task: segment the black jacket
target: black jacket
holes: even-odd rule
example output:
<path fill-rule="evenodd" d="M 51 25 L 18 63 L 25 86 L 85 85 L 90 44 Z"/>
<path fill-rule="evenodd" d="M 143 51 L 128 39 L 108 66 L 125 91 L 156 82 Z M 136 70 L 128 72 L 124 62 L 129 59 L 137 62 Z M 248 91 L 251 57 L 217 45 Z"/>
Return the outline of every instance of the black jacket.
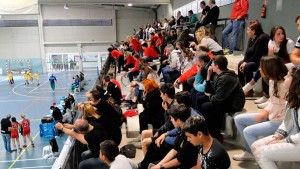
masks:
<path fill-rule="evenodd" d="M 245 96 L 236 74 L 232 71 L 231 70 L 227 70 L 218 75 L 214 75 L 214 80 L 209 83 L 206 84 L 208 85 L 212 85 L 212 89 L 214 90 L 214 94 L 209 97 L 210 100 L 213 104 L 218 105 L 223 105 L 227 107 L 228 109 L 226 110 L 234 111 L 234 112 L 242 110 L 244 106 L 245 102 Z"/>
<path fill-rule="evenodd" d="M 268 35 L 264 33 L 258 36 L 254 39 L 252 39 L 250 38 L 248 42 L 248 46 L 246 51 L 245 56 L 243 61 L 247 63 L 250 62 L 254 62 L 258 65 L 259 65 L 261 57 L 267 55 L 268 53 L 268 43 L 270 39 Z"/>
<path fill-rule="evenodd" d="M 63 118 L 62 114 L 59 108 L 55 107 L 53 109 L 52 115 L 55 121 L 61 122 Z"/>
<path fill-rule="evenodd" d="M 122 96 L 121 93 L 120 88 L 119 90 L 118 86 L 111 82 L 109 82 L 107 87 L 107 91 L 110 95 L 115 101 L 116 103 L 120 104 Z"/>
<path fill-rule="evenodd" d="M 98 115 L 99 114 L 103 116 L 105 116 L 109 119 L 113 121 L 112 122 L 118 126 L 121 126 L 123 122 L 122 121 L 120 115 L 112 105 L 110 104 L 105 100 L 101 100 L 97 105 L 94 106 L 97 108 Z"/>
<path fill-rule="evenodd" d="M 206 17 L 203 19 L 202 23 L 204 26 L 211 23 L 211 24 L 216 25 L 217 25 L 217 23 L 219 16 L 220 11 L 218 6 L 215 6 L 209 10 Z"/>

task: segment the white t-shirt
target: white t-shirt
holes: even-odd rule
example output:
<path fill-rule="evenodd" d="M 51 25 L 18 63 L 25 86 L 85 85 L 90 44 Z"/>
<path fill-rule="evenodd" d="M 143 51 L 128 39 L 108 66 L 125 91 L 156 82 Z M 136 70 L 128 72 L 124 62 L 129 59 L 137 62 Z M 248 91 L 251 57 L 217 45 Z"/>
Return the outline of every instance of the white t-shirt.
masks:
<path fill-rule="evenodd" d="M 288 40 L 286 46 L 288 54 L 291 54 L 295 47 L 295 45 L 294 41 L 288 38 L 287 38 Z M 268 46 L 269 48 L 273 46 L 274 46 L 274 50 L 275 48 L 274 52 L 277 53 L 279 51 L 280 47 L 276 45 L 275 41 L 271 40 L 270 40 L 268 44 Z"/>
<path fill-rule="evenodd" d="M 112 163 L 111 162 L 110 169 L 136 169 L 138 168 L 137 164 L 136 164 L 131 160 L 127 158 L 123 155 L 118 155 Z"/>

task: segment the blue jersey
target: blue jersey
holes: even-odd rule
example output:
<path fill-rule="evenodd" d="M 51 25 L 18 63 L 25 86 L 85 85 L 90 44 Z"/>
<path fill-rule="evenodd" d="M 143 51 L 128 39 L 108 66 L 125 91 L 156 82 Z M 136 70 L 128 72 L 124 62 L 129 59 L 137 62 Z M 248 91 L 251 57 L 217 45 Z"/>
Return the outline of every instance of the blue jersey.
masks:
<path fill-rule="evenodd" d="M 50 83 L 55 83 L 56 79 L 56 77 L 54 76 L 50 76 L 49 79 Z"/>

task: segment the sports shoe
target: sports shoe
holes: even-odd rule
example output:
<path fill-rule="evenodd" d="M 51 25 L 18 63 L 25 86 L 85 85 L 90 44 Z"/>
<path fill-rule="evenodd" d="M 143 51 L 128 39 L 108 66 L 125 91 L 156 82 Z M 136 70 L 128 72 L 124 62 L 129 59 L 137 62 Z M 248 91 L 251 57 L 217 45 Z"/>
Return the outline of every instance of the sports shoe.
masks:
<path fill-rule="evenodd" d="M 244 153 L 233 155 L 233 159 L 237 161 L 244 161 L 255 160 L 254 156 L 246 151 Z"/>
<path fill-rule="evenodd" d="M 223 51 L 224 55 L 230 54 L 229 53 L 229 49 L 228 48 L 224 48 Z"/>
<path fill-rule="evenodd" d="M 257 105 L 257 106 L 259 109 L 263 109 L 268 105 L 268 101 L 263 103 Z"/>
<path fill-rule="evenodd" d="M 35 145 L 36 144 L 32 143 L 32 147 L 35 147 Z"/>
<path fill-rule="evenodd" d="M 27 146 L 28 145 L 23 145 L 23 148 L 26 148 Z"/>
<path fill-rule="evenodd" d="M 259 104 L 267 102 L 267 100 L 269 99 L 264 96 L 261 97 L 253 102 L 256 104 Z"/>
<path fill-rule="evenodd" d="M 255 85 L 251 85 L 250 83 L 248 83 L 242 88 L 245 94 L 245 92 L 248 92 L 255 87 L 253 86 Z"/>

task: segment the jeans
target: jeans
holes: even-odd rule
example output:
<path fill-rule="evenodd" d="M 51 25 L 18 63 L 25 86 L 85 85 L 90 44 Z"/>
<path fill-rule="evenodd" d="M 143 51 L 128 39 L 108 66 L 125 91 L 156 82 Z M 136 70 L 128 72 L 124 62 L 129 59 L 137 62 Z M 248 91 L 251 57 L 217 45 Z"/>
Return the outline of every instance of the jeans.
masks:
<path fill-rule="evenodd" d="M 277 165 L 276 167 L 275 161 L 300 161 L 299 150 L 300 152 L 300 146 L 299 144 L 289 143 L 278 143 L 267 145 L 266 144 L 272 140 L 273 135 L 266 137 L 259 140 L 253 143 L 251 147 L 256 160 L 259 165 L 262 169 L 278 169 Z"/>
<path fill-rule="evenodd" d="M 281 123 L 281 121 L 268 121 L 257 123 L 255 118 L 260 113 L 247 113 L 245 114 L 241 114 L 236 116 L 234 119 L 236 126 L 241 136 L 241 138 L 244 143 L 245 148 L 247 152 L 251 153 L 251 151 L 250 146 L 261 136 L 267 136 L 273 134 L 278 128 Z"/>
<path fill-rule="evenodd" d="M 223 30 L 222 34 L 225 46 L 225 48 L 228 48 L 230 53 L 233 53 L 233 51 L 236 47 L 237 42 L 240 29 L 241 29 L 241 27 L 245 25 L 245 20 L 231 20 L 224 30 Z M 231 41 L 231 47 L 229 44 L 228 35 L 233 31 Z"/>
<path fill-rule="evenodd" d="M 239 80 L 242 85 L 245 85 L 245 76 L 246 78 L 246 83 L 250 82 L 252 80 L 253 76 L 253 72 L 256 72 L 259 66 L 259 65 L 254 62 L 250 62 L 246 63 L 245 67 L 244 68 L 244 72 L 241 72 L 239 68 L 240 66 L 244 61 L 240 61 L 238 65 L 238 76 Z"/>
<path fill-rule="evenodd" d="M 11 152 L 11 135 L 9 134 L 2 134 L 3 139 L 4 143 L 4 146 L 7 152 Z"/>
<path fill-rule="evenodd" d="M 163 78 L 165 83 L 169 83 L 170 81 L 170 74 L 173 73 L 177 72 L 177 70 L 172 68 L 166 67 L 162 69 Z"/>

